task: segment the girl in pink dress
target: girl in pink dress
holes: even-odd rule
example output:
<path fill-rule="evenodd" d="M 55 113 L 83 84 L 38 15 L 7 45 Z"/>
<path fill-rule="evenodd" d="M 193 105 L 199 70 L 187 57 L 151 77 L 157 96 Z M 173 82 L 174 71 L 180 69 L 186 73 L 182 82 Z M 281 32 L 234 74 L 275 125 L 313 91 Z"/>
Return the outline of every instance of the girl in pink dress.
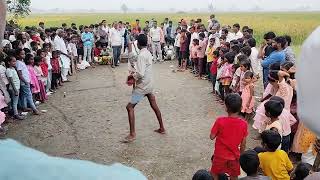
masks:
<path fill-rule="evenodd" d="M 254 109 L 254 105 L 255 101 L 254 96 L 254 86 L 253 81 L 254 75 L 252 72 L 248 71 L 244 74 L 243 82 L 242 82 L 244 85 L 241 96 L 242 98 L 242 108 L 241 112 L 242 112 L 246 120 L 249 121 L 251 118 L 252 113 Z"/>
<path fill-rule="evenodd" d="M 34 93 L 34 95 L 39 93 L 40 92 L 40 88 L 36 74 L 33 66 L 34 64 L 34 56 L 31 54 L 27 54 L 25 58 L 25 63 L 27 66 L 29 72 L 30 80 L 30 84 L 32 88 L 31 87 L 32 93 L 33 95 Z"/>

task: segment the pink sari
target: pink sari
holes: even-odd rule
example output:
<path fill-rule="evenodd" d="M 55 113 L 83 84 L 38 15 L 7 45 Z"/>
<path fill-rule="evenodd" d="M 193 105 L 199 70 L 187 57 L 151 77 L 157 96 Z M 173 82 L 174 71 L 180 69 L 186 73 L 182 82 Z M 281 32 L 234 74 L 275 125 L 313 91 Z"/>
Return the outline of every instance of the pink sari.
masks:
<path fill-rule="evenodd" d="M 40 92 L 40 88 L 38 80 L 33 66 L 29 65 L 27 65 L 28 71 L 29 71 L 30 79 L 30 83 L 32 86 L 32 88 L 31 89 L 33 94 L 39 93 Z"/>

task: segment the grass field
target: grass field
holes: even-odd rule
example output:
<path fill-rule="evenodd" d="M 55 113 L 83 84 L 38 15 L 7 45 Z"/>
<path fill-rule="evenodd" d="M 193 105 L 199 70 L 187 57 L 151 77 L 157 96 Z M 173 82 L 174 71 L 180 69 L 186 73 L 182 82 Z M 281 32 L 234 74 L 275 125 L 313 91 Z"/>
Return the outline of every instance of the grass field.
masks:
<path fill-rule="evenodd" d="M 242 26 L 247 25 L 254 29 L 255 38 L 258 42 L 262 42 L 263 34 L 269 31 L 273 31 L 277 34 L 283 35 L 286 34 L 291 35 L 293 40 L 293 44 L 296 50 L 302 43 L 305 39 L 316 27 L 320 25 L 320 12 L 307 12 L 303 13 L 226 13 L 216 14 L 217 18 L 223 25 L 227 24 L 231 25 L 238 22 Z M 208 21 L 209 14 L 192 14 L 188 13 L 184 14 L 178 14 L 174 13 L 170 14 L 139 13 L 123 14 L 111 13 L 113 14 L 92 14 L 88 13 L 80 14 L 70 14 L 67 13 L 63 14 L 33 14 L 25 18 L 18 20 L 22 27 L 36 25 L 41 21 L 45 22 L 47 27 L 50 26 L 59 26 L 64 22 L 70 25 L 73 21 L 78 25 L 82 24 L 86 25 L 98 23 L 103 19 L 106 19 L 109 23 L 121 20 L 127 22 L 133 22 L 137 19 L 140 19 L 143 24 L 145 20 L 153 18 L 162 22 L 166 16 L 176 23 L 183 18 L 188 20 L 200 18 L 204 21 Z"/>

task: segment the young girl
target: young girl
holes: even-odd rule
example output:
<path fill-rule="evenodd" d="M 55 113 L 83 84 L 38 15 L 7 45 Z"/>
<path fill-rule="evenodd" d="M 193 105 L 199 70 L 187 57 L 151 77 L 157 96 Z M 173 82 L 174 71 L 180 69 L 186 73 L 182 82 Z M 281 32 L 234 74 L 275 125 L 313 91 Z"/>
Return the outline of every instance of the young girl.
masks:
<path fill-rule="evenodd" d="M 34 97 L 40 93 L 40 88 L 38 80 L 34 67 L 34 58 L 33 54 L 27 54 L 25 60 L 26 61 L 24 61 L 27 66 L 29 73 L 30 82 L 32 94 L 34 95 Z"/>
<path fill-rule="evenodd" d="M 182 64 L 179 70 L 177 71 L 185 71 L 187 67 L 187 49 L 189 48 L 188 44 L 188 40 L 187 35 L 186 36 L 187 31 L 186 29 L 182 29 L 181 31 L 180 40 L 180 53 L 182 61 Z"/>
<path fill-rule="evenodd" d="M 191 50 L 190 52 L 190 56 L 193 64 L 193 68 L 192 73 L 196 74 L 196 78 L 197 77 L 199 76 L 198 72 L 199 74 L 198 61 L 197 53 L 199 46 L 199 40 L 197 39 L 193 39 L 192 44 L 190 50 Z"/>
<path fill-rule="evenodd" d="M 51 60 L 52 55 L 51 50 L 51 44 L 49 43 L 44 43 L 43 46 L 43 50 L 45 54 L 45 61 L 48 66 L 48 76 L 46 84 L 46 92 L 49 94 L 53 92 L 51 88 L 52 74 L 52 67 L 50 62 Z"/>
<path fill-rule="evenodd" d="M 212 93 L 216 95 L 217 94 L 218 94 L 215 89 L 217 77 L 218 65 L 219 50 L 218 49 L 214 51 L 213 54 L 213 58 L 212 63 L 210 68 L 211 80 L 213 88 L 213 89 Z"/>
<path fill-rule="evenodd" d="M 224 94 L 223 91 L 223 87 L 220 83 L 221 74 L 225 63 L 224 58 L 224 54 L 226 54 L 229 50 L 225 48 L 221 48 L 219 51 L 219 57 L 217 61 L 218 68 L 217 71 L 216 83 L 215 87 L 215 91 L 219 93 L 218 94 L 216 101 L 221 102 L 219 103 L 223 103 Z M 220 100 L 219 98 L 220 96 Z"/>
<path fill-rule="evenodd" d="M 52 80 L 51 87 L 52 85 L 51 89 L 55 90 L 58 89 L 58 82 L 61 77 L 61 74 L 59 62 L 60 61 L 59 58 L 60 55 L 58 51 L 53 51 L 52 54 L 51 64 L 52 66 Z"/>
<path fill-rule="evenodd" d="M 252 72 L 248 71 L 247 70 L 244 74 L 243 79 L 242 81 L 245 86 L 243 89 L 241 96 L 242 98 L 242 108 L 241 112 L 243 113 L 246 120 L 248 121 L 251 119 L 251 115 L 253 112 L 255 100 L 254 97 L 254 84 L 253 79 L 254 75 Z M 239 68 L 244 68 L 242 67 L 241 67 Z"/>
<path fill-rule="evenodd" d="M 9 88 L 8 88 L 11 99 L 11 104 L 10 109 L 12 109 L 13 113 L 15 119 L 19 120 L 23 120 L 24 119 L 23 117 L 19 115 L 17 107 L 18 105 L 20 89 L 20 80 L 17 72 L 15 68 L 16 66 L 16 58 L 13 56 L 8 56 L 6 59 L 6 67 L 7 65 L 6 75 L 8 79 L 9 83 Z"/>
<path fill-rule="evenodd" d="M 46 62 L 45 56 L 46 56 L 45 52 L 43 50 L 39 50 L 37 53 L 37 57 L 38 55 L 41 59 L 40 60 L 40 64 L 39 64 L 41 68 L 42 72 L 44 78 L 43 79 L 44 86 L 48 85 L 46 84 L 47 82 L 49 70 L 48 72 L 48 64 Z"/>
<path fill-rule="evenodd" d="M 229 94 L 230 92 L 230 87 L 229 89 L 232 80 L 233 74 L 232 67 L 233 69 L 233 64 L 235 56 L 235 53 L 231 52 L 229 52 L 224 55 L 224 64 L 222 68 L 220 80 L 220 84 L 223 88 L 223 94 L 222 99 L 224 99 L 225 95 Z"/>
<path fill-rule="evenodd" d="M 40 93 L 38 93 L 37 97 L 39 101 L 43 103 L 44 101 L 48 99 L 47 96 L 45 89 L 45 85 L 44 85 L 47 79 L 47 77 L 45 77 L 41 67 L 41 63 L 43 63 L 43 59 L 41 57 L 37 56 L 34 59 L 34 70 L 35 70 L 39 85 L 40 89 Z"/>
<path fill-rule="evenodd" d="M 205 53 L 207 45 L 207 38 L 206 38 L 204 33 L 200 33 L 199 36 L 200 42 L 199 40 L 199 45 L 197 51 L 198 66 L 199 74 L 199 79 L 202 79 L 202 76 L 204 72 L 203 71 L 204 63 Z M 206 80 L 206 78 L 203 79 Z"/>
<path fill-rule="evenodd" d="M 241 74 L 243 75 L 243 73 L 244 73 L 248 70 L 249 70 L 247 66 L 251 66 L 250 65 L 250 62 L 248 60 L 248 57 L 245 55 L 240 55 L 236 57 L 238 62 L 235 67 L 236 67 L 235 72 L 233 76 L 232 82 L 231 84 L 231 88 L 234 93 L 239 93 L 241 96 L 240 90 Z M 246 67 L 242 69 L 245 71 L 242 71 L 240 67 L 241 63 L 241 62 L 246 61 L 247 59 L 247 62 L 249 62 L 249 65 L 248 63 L 244 63 L 243 62 L 243 66 Z"/>

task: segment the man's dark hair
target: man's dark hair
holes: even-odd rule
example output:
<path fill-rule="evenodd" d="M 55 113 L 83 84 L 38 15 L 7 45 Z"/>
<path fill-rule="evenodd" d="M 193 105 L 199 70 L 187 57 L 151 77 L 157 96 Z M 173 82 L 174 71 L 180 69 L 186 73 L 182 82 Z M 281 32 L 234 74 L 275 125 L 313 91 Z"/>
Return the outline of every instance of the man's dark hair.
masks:
<path fill-rule="evenodd" d="M 144 34 L 139 34 L 137 38 L 138 44 L 142 47 L 146 47 L 148 43 L 148 39 L 146 35 Z"/>
<path fill-rule="evenodd" d="M 39 22 L 39 26 L 42 25 L 44 25 L 44 22 Z"/>
<path fill-rule="evenodd" d="M 269 32 L 265 34 L 264 37 L 265 40 L 270 39 L 274 39 L 276 36 L 274 32 Z"/>
<path fill-rule="evenodd" d="M 271 117 L 272 118 L 276 118 L 280 116 L 282 112 L 284 107 L 280 101 L 269 100 L 269 101 L 264 104 L 265 109 L 266 113 L 268 113 Z"/>
<path fill-rule="evenodd" d="M 193 175 L 192 180 L 213 180 L 213 178 L 211 174 L 206 170 L 199 170 Z"/>
<path fill-rule="evenodd" d="M 210 18 L 215 18 L 215 16 L 216 15 L 212 14 L 211 13 Z"/>
<path fill-rule="evenodd" d="M 278 70 L 279 72 L 281 65 L 280 63 L 274 63 L 270 65 L 269 69 L 272 70 Z"/>
<path fill-rule="evenodd" d="M 232 94 L 228 94 L 225 98 L 225 103 L 228 113 L 239 113 L 241 111 L 242 105 L 242 99 L 240 95 L 236 93 L 230 93 Z"/>
<path fill-rule="evenodd" d="M 283 108 L 285 106 L 285 102 L 284 99 L 278 96 L 273 96 L 269 99 L 274 101 L 278 101 L 282 104 Z"/>
<path fill-rule="evenodd" d="M 250 38 L 250 40 L 249 38 L 247 42 L 250 47 L 255 47 L 256 45 L 256 40 L 254 38 Z"/>
<path fill-rule="evenodd" d="M 84 29 L 90 28 L 88 26 L 84 26 Z"/>
<path fill-rule="evenodd" d="M 255 175 L 258 171 L 258 170 L 260 163 L 258 155 L 254 150 L 249 150 L 247 151 L 246 151 L 242 154 L 241 155 L 239 161 L 240 161 L 240 165 L 244 172 L 249 176 Z"/>
<path fill-rule="evenodd" d="M 68 25 L 66 23 L 62 23 L 62 27 L 66 27 Z"/>
<path fill-rule="evenodd" d="M 249 28 L 249 26 L 243 26 L 242 29 L 243 32 L 246 32 Z"/>
<path fill-rule="evenodd" d="M 219 39 L 226 40 L 226 36 L 224 34 L 222 37 L 221 35 Z"/>
<path fill-rule="evenodd" d="M 264 144 L 265 144 L 269 151 L 273 152 L 277 150 L 277 149 L 281 143 L 281 137 L 279 133 L 275 131 L 270 130 L 266 130 L 264 131 L 263 131 L 261 135 L 263 145 Z"/>
<path fill-rule="evenodd" d="M 288 46 L 290 46 L 292 41 L 291 36 L 287 35 L 284 36 L 284 37 L 286 40 L 288 44 Z"/>
<path fill-rule="evenodd" d="M 284 48 L 286 44 L 286 42 L 287 42 L 285 37 L 281 36 L 279 36 L 275 38 L 275 42 L 278 43 L 280 43 L 282 48 Z"/>
<path fill-rule="evenodd" d="M 242 48 L 241 47 L 240 53 L 241 51 L 243 55 L 244 54 L 248 56 L 248 58 L 251 54 L 251 47 L 247 46 L 246 46 Z"/>
<path fill-rule="evenodd" d="M 232 26 L 237 28 L 240 29 L 240 27 L 239 23 L 236 23 Z"/>

